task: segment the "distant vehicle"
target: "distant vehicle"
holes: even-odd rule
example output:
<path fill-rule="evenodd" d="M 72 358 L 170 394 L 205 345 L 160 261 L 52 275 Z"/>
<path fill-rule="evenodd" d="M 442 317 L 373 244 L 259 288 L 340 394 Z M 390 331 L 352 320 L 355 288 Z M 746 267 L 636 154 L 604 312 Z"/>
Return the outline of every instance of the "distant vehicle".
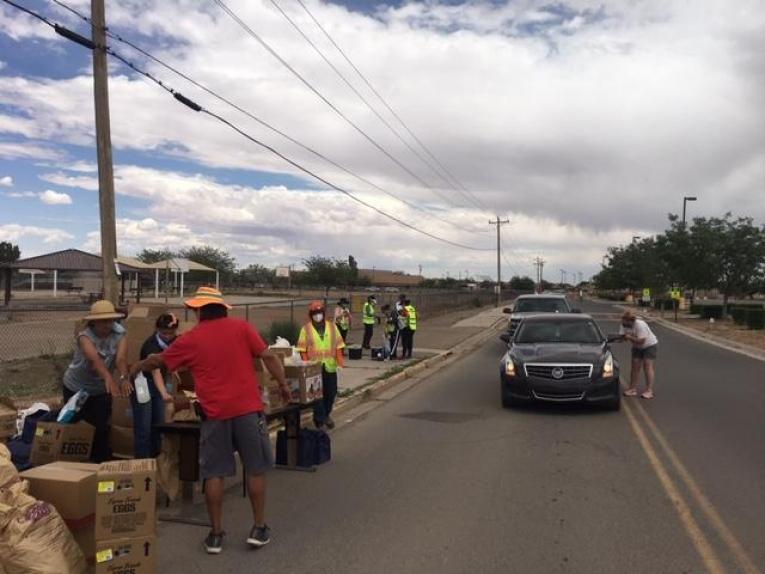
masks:
<path fill-rule="evenodd" d="M 384 291 L 388 293 L 395 293 L 399 291 L 399 289 L 395 287 L 388 287 L 384 288 Z"/>
<path fill-rule="evenodd" d="M 372 292 L 379 292 L 382 290 L 378 287 L 374 286 L 370 286 L 365 288 L 365 291 Z"/>
<path fill-rule="evenodd" d="M 610 410 L 620 410 L 621 396 L 619 377 L 619 365 L 610 348 L 610 342 L 618 339 L 619 335 L 605 336 L 590 315 L 570 313 L 551 314 L 547 313 L 525 317 L 512 338 L 507 332 L 500 337 L 508 344 L 508 349 L 501 360 L 500 373 L 502 406 L 508 408 L 524 402 L 539 401 L 562 402 L 581 402 L 598 404 Z"/>
<path fill-rule="evenodd" d="M 522 295 L 517 298 L 512 306 L 503 309 L 504 313 L 510 314 L 508 325 L 508 330 L 511 338 L 524 317 L 534 314 L 543 313 L 564 313 L 577 312 L 578 310 L 571 308 L 567 300 L 565 295 L 555 294 L 542 294 Z"/>

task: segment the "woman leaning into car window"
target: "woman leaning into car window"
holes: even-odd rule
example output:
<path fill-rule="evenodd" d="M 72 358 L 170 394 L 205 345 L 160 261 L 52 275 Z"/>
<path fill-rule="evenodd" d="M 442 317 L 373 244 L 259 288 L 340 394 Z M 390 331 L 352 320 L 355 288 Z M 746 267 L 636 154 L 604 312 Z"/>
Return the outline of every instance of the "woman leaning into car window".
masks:
<path fill-rule="evenodd" d="M 653 391 L 655 379 L 655 362 L 657 355 L 658 339 L 644 320 L 637 317 L 633 310 L 627 309 L 622 316 L 620 330 L 623 339 L 632 343 L 632 356 L 630 382 L 629 386 L 624 392 L 625 396 L 633 397 L 638 395 L 638 386 L 641 369 L 645 372 L 646 389 L 640 396 L 645 399 L 654 399 Z"/>

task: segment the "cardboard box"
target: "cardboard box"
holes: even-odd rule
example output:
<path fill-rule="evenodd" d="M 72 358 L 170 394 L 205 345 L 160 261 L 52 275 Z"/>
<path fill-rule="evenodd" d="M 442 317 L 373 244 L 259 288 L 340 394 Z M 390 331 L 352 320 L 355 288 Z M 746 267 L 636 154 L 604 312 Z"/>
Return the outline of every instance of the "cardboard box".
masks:
<path fill-rule="evenodd" d="M 53 422 L 41 422 L 37 424 L 29 461 L 34 465 L 41 465 L 56 461 L 85 462 L 89 460 L 91 452 L 95 428 L 86 422 L 82 421 L 74 424 L 64 424 Z"/>
<path fill-rule="evenodd" d="M 113 455 L 116 457 L 125 458 L 132 458 L 134 455 L 134 429 L 130 427 L 124 427 L 112 424 L 110 431 L 110 443 Z"/>
<path fill-rule="evenodd" d="M 133 427 L 133 413 L 131 401 L 129 397 L 115 397 L 112 398 L 112 409 L 111 424 L 122 427 Z"/>
<path fill-rule="evenodd" d="M 263 397 L 264 409 L 266 413 L 269 413 L 279 409 L 284 408 L 290 404 L 289 401 L 285 401 L 281 394 L 277 381 L 273 381 L 272 384 L 263 387 Z"/>
<path fill-rule="evenodd" d="M 272 346 L 268 348 L 271 352 L 281 358 L 281 359 L 284 364 L 284 359 L 292 356 L 293 352 L 293 347 L 274 347 Z"/>
<path fill-rule="evenodd" d="M 29 494 L 38 499 L 52 504 L 63 518 L 84 555 L 93 557 L 95 550 L 95 540 L 94 531 L 95 525 L 96 473 L 100 465 L 59 461 L 42 466 L 33 468 L 21 473 L 22 478 L 29 482 Z"/>
<path fill-rule="evenodd" d="M 97 541 L 154 535 L 156 527 L 156 459 L 137 459 L 139 460 L 113 461 L 101 464 L 97 474 L 96 514 L 95 537 Z"/>
<path fill-rule="evenodd" d="M 11 398 L 0 397 L 0 439 L 4 439 L 17 435 L 17 425 L 18 411 Z"/>
<path fill-rule="evenodd" d="M 285 373 L 291 394 L 291 401 L 303 404 L 312 402 L 318 399 L 322 398 L 322 366 L 319 362 L 303 366 L 285 366 Z"/>
<path fill-rule="evenodd" d="M 95 574 L 156 574 L 156 559 L 157 547 L 156 536 L 150 536 L 116 539 L 98 542 L 95 552 Z"/>

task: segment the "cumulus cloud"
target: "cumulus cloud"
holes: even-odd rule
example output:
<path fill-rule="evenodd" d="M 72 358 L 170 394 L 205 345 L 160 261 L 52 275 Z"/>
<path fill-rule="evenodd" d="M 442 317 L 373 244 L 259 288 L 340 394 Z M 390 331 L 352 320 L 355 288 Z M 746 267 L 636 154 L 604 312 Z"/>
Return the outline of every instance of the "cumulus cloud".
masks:
<path fill-rule="evenodd" d="M 12 187 L 13 185 L 13 178 L 10 176 L 2 176 L 4 177 L 0 177 L 0 187 Z"/>
<path fill-rule="evenodd" d="M 45 244 L 59 243 L 75 238 L 72 234 L 62 229 L 56 228 L 46 228 L 34 226 L 29 226 L 17 224 L 0 224 L 0 237 L 7 241 L 18 242 L 25 238 L 30 238 L 41 239 Z"/>
<path fill-rule="evenodd" d="M 68 205 L 72 204 L 72 200 L 71 196 L 66 193 L 61 192 L 57 192 L 53 190 L 47 190 L 39 194 L 39 197 L 42 202 L 49 205 Z"/>
<path fill-rule="evenodd" d="M 514 265 L 527 267 L 531 257 L 540 253 L 554 265 L 595 269 L 605 246 L 664 228 L 667 211 L 680 211 L 685 193 L 700 196 L 693 211 L 710 216 L 737 207 L 761 220 L 765 218 L 765 203 L 756 200 L 765 184 L 765 16 L 759 0 L 705 0 L 702 4 L 660 0 L 626 3 L 621 0 L 592 0 L 440 3 L 412 1 L 362 14 L 334 4 L 309 0 L 311 10 L 440 161 L 494 213 L 509 214 L 515 225 L 506 229 Z M 468 234 L 436 221 L 374 190 L 149 63 L 147 67 L 201 104 L 236 120 L 246 129 L 334 181 L 426 229 L 463 243 L 488 243 L 486 235 L 473 233 L 490 214 L 474 208 L 405 147 L 353 96 L 266 1 L 231 1 L 231 6 L 328 97 L 436 191 L 424 187 L 364 140 L 213 6 L 178 1 L 138 0 L 110 7 L 110 26 L 126 35 L 140 36 L 157 54 L 272 123 L 394 193 L 472 231 Z M 205 237 L 248 257 L 272 260 L 325 249 L 339 256 L 352 246 L 374 257 L 385 246 L 386 259 L 397 265 L 491 269 L 491 256 L 457 251 L 394 226 L 332 192 L 317 191 L 312 182 L 286 189 L 224 185 L 207 175 L 116 166 L 117 192 L 145 200 L 147 213 L 120 213 L 133 223 L 149 218 L 161 225 L 185 225 L 195 237 Z M 165 93 L 112 62 L 110 87 L 114 149 L 146 153 L 154 165 L 169 157 L 197 164 L 201 173 L 210 168 L 295 174 L 292 168 L 204 115 L 192 113 Z M 30 141 L 4 152 L 43 160 L 50 141 L 93 147 L 92 80 L 87 74 L 62 79 L 0 76 L 0 131 Z M 97 189 L 96 178 L 74 174 L 58 161 L 60 172 L 43 175 L 54 185 Z M 286 7 L 312 36 L 317 32 L 299 8 Z M 26 23 L 12 16 L 15 37 L 24 37 Z M 139 244 L 147 239 L 132 235 L 130 241 Z"/>

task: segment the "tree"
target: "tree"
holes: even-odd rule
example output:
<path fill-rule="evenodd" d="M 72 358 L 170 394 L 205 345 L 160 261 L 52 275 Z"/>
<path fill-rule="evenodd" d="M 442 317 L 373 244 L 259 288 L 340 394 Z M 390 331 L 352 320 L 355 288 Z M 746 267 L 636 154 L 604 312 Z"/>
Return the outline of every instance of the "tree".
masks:
<path fill-rule="evenodd" d="M 518 276 L 513 276 L 509 282 L 509 287 L 516 290 L 521 291 L 535 291 L 535 283 L 533 279 L 527 276 L 522 277 Z"/>
<path fill-rule="evenodd" d="M 144 249 L 135 257 L 144 263 L 149 264 L 155 263 L 169 259 L 175 258 L 176 254 L 169 249 L 166 248 L 162 249 Z"/>
<path fill-rule="evenodd" d="M 19 259 L 21 254 L 20 250 L 18 246 L 9 242 L 4 241 L 0 243 L 0 263 L 13 263 Z"/>
<path fill-rule="evenodd" d="M 234 273 L 236 265 L 236 260 L 227 251 L 209 246 L 204 245 L 202 246 L 194 246 L 180 251 L 178 254 L 181 257 L 209 267 L 215 269 L 220 272 L 221 276 L 230 276 Z"/>
<path fill-rule="evenodd" d="M 272 284 L 275 280 L 275 270 L 266 267 L 258 264 L 250 264 L 247 268 L 239 270 L 238 277 L 241 281 L 247 284 Z"/>

